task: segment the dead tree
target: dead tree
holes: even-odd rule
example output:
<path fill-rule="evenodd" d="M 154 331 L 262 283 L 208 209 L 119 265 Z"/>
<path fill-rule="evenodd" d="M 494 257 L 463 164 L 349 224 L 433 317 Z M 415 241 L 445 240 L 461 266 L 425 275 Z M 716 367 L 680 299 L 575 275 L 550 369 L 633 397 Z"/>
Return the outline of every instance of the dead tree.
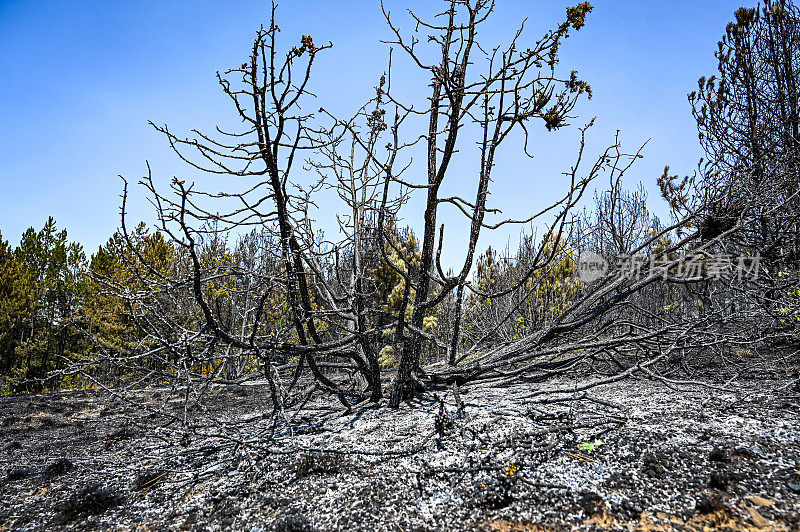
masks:
<path fill-rule="evenodd" d="M 428 121 L 428 130 L 422 141 L 426 149 L 425 176 L 426 204 L 424 214 L 421 263 L 414 280 L 413 310 L 390 403 L 396 407 L 402 399 L 420 387 L 415 383 L 424 337 L 417 332 L 422 330 L 424 316 L 453 290 L 457 288 L 456 307 L 458 313 L 463 295 L 463 287 L 474 260 L 475 248 L 483 227 L 497 227 L 512 220 L 491 225 L 484 222 L 489 185 L 498 151 L 512 132 L 520 129 L 527 140 L 529 123 L 540 120 L 549 131 L 563 127 L 580 96 L 591 93 L 588 84 L 580 80 L 575 70 L 563 78 L 557 74 L 558 48 L 571 31 L 580 29 L 592 8 L 587 2 L 567 11 L 567 20 L 529 47 L 522 45 L 524 22 L 506 46 L 484 49 L 477 41 L 478 29 L 493 12 L 494 2 L 487 0 L 451 0 L 444 11 L 428 21 L 409 11 L 415 30 L 406 37 L 387 12 L 383 11 L 395 38 L 390 42 L 406 54 L 415 65 L 429 76 L 431 89 L 427 110 L 415 111 Z M 470 125 L 475 127 L 480 157 L 479 167 L 475 168 L 476 188 L 475 198 L 471 201 L 458 197 L 440 197 L 440 191 L 447 176 L 453 156 L 462 142 L 459 138 Z M 446 203 L 453 204 L 471 220 L 467 250 L 462 267 L 454 276 L 446 276 L 439 261 L 444 228 L 437 225 L 437 216 L 440 206 Z M 425 42 L 435 50 L 434 59 L 429 60 L 420 42 Z M 457 313 L 454 338 L 458 337 L 459 317 Z M 403 104 L 390 93 L 393 102 Z"/>
<path fill-rule="evenodd" d="M 718 68 L 714 76 L 700 78 L 698 91 L 692 92 L 689 97 L 708 165 L 701 174 L 705 187 L 726 192 L 710 203 L 702 221 L 705 238 L 713 237 L 730 227 L 750 197 L 772 198 L 784 205 L 777 217 L 769 218 L 763 213 L 776 203 L 749 202 L 756 210 L 745 215 L 755 223 L 740 245 L 760 248 L 766 263 L 773 263 L 779 268 L 796 262 L 795 247 L 797 235 L 789 235 L 785 229 L 794 227 L 800 219 L 797 196 L 800 179 L 800 56 L 800 12 L 791 0 L 768 0 L 754 8 L 740 8 L 735 13 L 735 21 L 729 23 L 717 50 Z"/>
<path fill-rule="evenodd" d="M 172 185 L 174 196 L 160 195 L 149 175 L 145 181 L 156 206 L 162 230 L 187 252 L 192 264 L 191 281 L 194 299 L 202 312 L 204 335 L 211 341 L 218 341 L 256 354 L 266 366 L 265 374 L 271 385 L 274 405 L 279 406 L 280 399 L 270 361 L 276 351 L 289 351 L 299 357 L 295 380 L 306 363 L 318 385 L 346 402 L 345 393 L 318 368 L 316 357 L 318 352 L 346 345 L 354 336 L 326 343 L 314 319 L 313 294 L 336 308 L 335 302 L 329 293 L 314 286 L 314 264 L 308 261 L 308 243 L 303 241 L 303 214 L 309 198 L 291 187 L 290 175 L 301 163 L 302 153 L 318 148 L 324 143 L 319 139 L 330 132 L 312 125 L 314 115 L 304 110 L 313 95 L 307 91 L 315 59 L 332 44 L 318 45 L 306 34 L 284 54 L 278 48 L 277 41 L 279 30 L 275 18 L 276 7 L 273 3 L 268 26 L 259 30 L 254 40 L 249 61 L 218 76 L 221 89 L 231 100 L 245 127 L 243 132 L 227 132 L 217 127 L 216 137 L 195 130 L 192 138 L 178 137 L 165 126 L 153 126 L 166 136 L 177 155 L 192 167 L 204 173 L 255 179 L 255 183 L 243 192 L 202 193 L 176 179 Z M 285 330 L 273 341 L 259 335 L 271 290 L 262 291 L 254 305 L 247 338 L 228 329 L 208 303 L 203 287 L 207 275 L 198 257 L 198 245 L 203 231 L 197 228 L 210 222 L 221 231 L 254 226 L 273 228 L 279 247 L 278 257 L 294 340 L 288 342 Z M 206 210 L 202 200 L 210 198 L 235 202 L 237 206 L 223 214 Z"/>

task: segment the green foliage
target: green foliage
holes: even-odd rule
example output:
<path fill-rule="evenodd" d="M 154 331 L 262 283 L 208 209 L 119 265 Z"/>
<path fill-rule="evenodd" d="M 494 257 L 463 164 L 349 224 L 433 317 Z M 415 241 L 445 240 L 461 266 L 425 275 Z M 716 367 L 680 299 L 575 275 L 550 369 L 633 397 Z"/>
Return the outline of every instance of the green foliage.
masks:
<path fill-rule="evenodd" d="M 151 233 L 142 222 L 130 233 L 130 244 L 119 230 L 92 256 L 88 270 L 88 291 L 82 308 L 87 331 L 93 344 L 92 348 L 85 358 L 93 359 L 93 352 L 120 354 L 125 354 L 141 342 L 144 335 L 136 325 L 136 318 L 145 313 L 144 306 L 151 305 L 155 308 L 167 308 L 172 316 L 178 317 L 177 311 L 164 296 L 138 297 L 149 293 L 152 284 L 173 275 L 175 271 L 176 253 L 172 245 L 166 241 L 160 232 Z M 94 368 L 97 378 L 116 381 L 124 377 L 111 367 Z"/>
<path fill-rule="evenodd" d="M 14 353 L 21 340 L 22 329 L 29 320 L 32 312 L 30 295 L 27 288 L 30 284 L 29 271 L 17 260 L 7 242 L 2 239 L 2 234 L 0 234 L 0 375 L 9 374 L 15 362 Z"/>
<path fill-rule="evenodd" d="M 533 276 L 526 283 L 526 293 L 532 292 L 525 302 L 527 312 L 524 316 L 529 323 L 545 323 L 561 315 L 569 305 L 581 295 L 583 288 L 583 284 L 577 277 L 577 258 L 575 252 L 567 246 L 563 239 L 557 242 L 553 239 L 549 239 L 543 244 L 542 256 L 550 259 L 549 263 L 535 271 Z M 523 242 L 523 246 L 532 246 L 532 239 L 526 236 Z"/>
<path fill-rule="evenodd" d="M 39 232 L 32 227 L 25 231 L 17 248 L 12 252 L 6 242 L 0 243 L 0 327 L 1 371 L 7 387 L 10 381 L 24 381 L 24 388 L 36 390 L 48 385 L 59 385 L 58 380 L 48 380 L 51 372 L 63 368 L 66 362 L 85 350 L 85 341 L 79 327 L 80 310 L 87 288 L 85 276 L 86 260 L 82 247 L 77 243 L 69 242 L 66 230 L 57 230 L 55 221 L 50 217 Z"/>
<path fill-rule="evenodd" d="M 407 275 L 413 275 L 414 270 L 419 268 L 421 257 L 418 242 L 413 232 L 409 230 L 401 232 L 391 228 L 387 237 L 390 242 L 386 244 L 386 260 L 380 260 L 372 272 L 372 279 L 376 287 L 376 293 L 378 300 L 373 303 L 389 316 L 398 316 L 403 308 L 404 296 L 406 288 L 405 278 L 400 272 Z M 407 322 L 411 319 L 413 312 L 413 303 L 416 293 L 414 289 L 410 288 L 403 316 Z M 394 332 L 386 329 L 383 336 L 388 337 Z"/>
<path fill-rule="evenodd" d="M 486 295 L 500 291 L 524 278 L 524 285 L 518 288 L 515 297 L 523 298 L 516 307 L 518 315 L 510 323 L 514 330 L 509 334 L 513 340 L 523 337 L 559 316 L 583 293 L 584 285 L 577 277 L 577 258 L 575 252 L 562 241 L 550 239 L 538 245 L 531 236 L 525 235 L 514 259 L 499 259 L 496 251 L 490 248 L 478 258 L 474 285 Z M 467 300 L 467 306 L 473 322 L 502 319 L 504 311 L 498 307 L 508 308 L 509 299 L 493 299 L 484 295 L 471 294 Z M 525 278 L 530 269 L 532 274 Z M 534 264 L 540 265 L 534 269 Z"/>
<path fill-rule="evenodd" d="M 588 2 L 584 2 L 574 7 L 567 7 L 567 22 L 577 31 L 585 25 L 586 17 L 593 9 L 593 6 Z"/>
<path fill-rule="evenodd" d="M 577 447 L 580 450 L 589 453 L 591 453 L 601 446 L 605 444 L 601 439 L 596 439 L 592 442 L 583 442 L 578 444 Z"/>
<path fill-rule="evenodd" d="M 386 248 L 388 261 L 381 261 L 373 272 L 373 279 L 385 302 L 382 309 L 391 314 L 397 315 L 401 311 L 406 284 L 402 273 L 408 274 L 420 266 L 421 254 L 419 244 L 412 231 L 408 231 L 405 235 L 393 234 L 389 236 L 391 244 L 387 244 Z M 409 302 L 405 310 L 405 318 L 410 319 L 413 312 L 412 302 L 415 296 L 415 291 L 412 287 L 409 291 Z"/>
<path fill-rule="evenodd" d="M 125 354 L 135 345 L 146 345 L 146 335 L 136 326 L 136 317 L 144 314 L 144 304 L 166 309 L 177 318 L 180 314 L 168 297 L 155 295 L 151 298 L 137 298 L 150 290 L 152 282 L 174 274 L 177 261 L 176 250 L 159 232 L 150 233 L 142 223 L 130 235 L 131 247 L 119 231 L 87 261 L 81 245 L 69 241 L 67 230 L 58 230 L 51 216 L 40 230 L 28 228 L 14 250 L 0 236 L 0 392 L 82 386 L 89 383 L 73 372 L 62 371 L 79 362 L 86 372 L 106 381 L 123 379 L 118 369 L 94 364 L 97 354 Z"/>
<path fill-rule="evenodd" d="M 495 291 L 501 276 L 501 272 L 504 266 L 498 262 L 497 256 L 497 252 L 489 246 L 486 252 L 479 256 L 477 263 L 477 272 L 476 276 L 478 289 L 483 292 L 489 293 Z M 491 305 L 491 300 L 484 297 L 481 301 L 487 305 Z"/>
<path fill-rule="evenodd" d="M 392 346 L 387 345 L 382 348 L 379 354 L 378 362 L 381 368 L 384 369 L 392 368 L 397 366 L 397 359 L 394 353 L 394 350 Z"/>
<path fill-rule="evenodd" d="M 372 307 L 381 310 L 383 315 L 376 319 L 378 325 L 391 322 L 393 318 L 398 318 L 402 311 L 405 322 L 410 322 L 414 311 L 415 289 L 410 287 L 404 308 L 406 282 L 403 274 L 413 277 L 420 264 L 422 257 L 418 240 L 411 229 L 399 230 L 392 223 L 387 231 L 386 237 L 389 242 L 385 243 L 386 259 L 380 259 L 371 271 L 371 279 L 375 286 L 375 298 L 371 303 Z M 433 334 L 439 325 L 438 312 L 442 309 L 429 309 L 423 318 L 422 331 Z M 387 346 L 380 351 L 379 364 L 382 368 L 396 367 L 397 363 L 396 355 L 393 350 L 387 352 Z M 392 327 L 384 329 L 382 336 L 385 341 L 398 340 L 394 338 L 396 330 Z"/>

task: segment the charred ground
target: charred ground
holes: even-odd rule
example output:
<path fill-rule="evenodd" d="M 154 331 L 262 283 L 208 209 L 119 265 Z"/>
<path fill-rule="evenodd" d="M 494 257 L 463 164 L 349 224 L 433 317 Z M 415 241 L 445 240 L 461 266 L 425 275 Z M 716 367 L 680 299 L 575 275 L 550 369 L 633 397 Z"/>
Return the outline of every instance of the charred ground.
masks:
<path fill-rule="evenodd" d="M 627 380 L 592 391 L 597 395 L 572 404 L 532 405 L 526 398 L 537 384 L 506 387 L 479 385 L 454 391 L 427 394 L 395 411 L 376 404 L 347 412 L 325 401 L 310 401 L 303 410 L 277 424 L 270 419 L 266 389 L 258 385 L 221 390 L 207 402 L 225 425 L 238 427 L 239 437 L 226 440 L 157 424 L 137 407 L 92 390 L 4 398 L 0 401 L 2 481 L 0 485 L 0 529 L 69 528 L 80 529 L 291 530 L 483 530 L 630 529 L 797 529 L 800 525 L 800 411 L 797 374 L 777 360 L 748 362 L 707 369 L 704 386 L 675 386 L 652 380 Z M 164 390 L 147 390 L 141 398 L 166 410 L 183 407 Z M 578 443 L 601 441 L 591 453 Z"/>

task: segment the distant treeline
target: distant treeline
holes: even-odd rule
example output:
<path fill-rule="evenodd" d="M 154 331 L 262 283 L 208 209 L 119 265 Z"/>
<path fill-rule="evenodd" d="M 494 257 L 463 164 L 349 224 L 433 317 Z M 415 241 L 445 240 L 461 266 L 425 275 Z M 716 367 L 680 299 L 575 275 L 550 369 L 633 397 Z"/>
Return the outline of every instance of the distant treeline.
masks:
<path fill-rule="evenodd" d="M 140 366 L 146 358 L 155 376 L 176 371 L 170 357 L 181 357 L 160 343 L 165 334 L 179 343 L 179 332 L 202 327 L 204 316 L 192 297 L 192 261 L 186 249 L 141 223 L 127 235 L 120 229 L 90 257 L 81 244 L 69 240 L 67 229 L 59 229 L 51 216 L 41 229 L 28 228 L 15 248 L 0 233 L 0 394 L 127 382 L 132 379 L 125 366 Z M 282 275 L 272 236 L 266 231 L 255 231 L 241 236 L 232 244 L 212 231 L 200 243 L 199 262 L 210 272 L 201 288 L 228 330 L 240 330 L 253 309 L 253 301 L 267 294 L 261 332 L 278 331 L 288 344 L 298 342 L 291 331 L 291 314 L 279 279 Z M 494 302 L 476 292 L 464 298 L 464 342 L 506 341 L 523 336 L 554 318 L 584 291 L 576 276 L 577 250 L 562 242 L 548 252 L 554 256 L 551 266 L 540 270 L 526 281 L 527 295 Z M 374 230 L 364 238 L 364 266 L 369 286 L 365 291 L 372 327 L 387 327 L 401 310 L 405 291 L 404 268 L 419 264 L 419 243 L 411 229 L 400 229 L 390 223 L 388 251 L 383 259 Z M 472 282 L 482 292 L 506 288 L 535 260 L 536 243 L 532 237 L 524 235 L 516 253 L 499 253 L 490 247 L 478 259 Z M 257 357 L 237 356 L 235 363 L 222 355 L 198 370 L 205 374 L 234 378 L 261 370 Z M 455 301 L 449 297 L 438 311 L 429 313 L 423 331 L 447 339 L 453 326 Z M 328 284 L 341 283 L 352 259 L 347 250 L 331 253 L 320 273 Z M 401 339 L 387 329 L 373 345 L 383 367 L 396 366 L 396 346 Z M 256 294 L 252 292 L 253 278 L 278 280 L 270 289 Z M 167 278 L 177 289 L 166 294 L 152 288 Z M 511 305 L 518 309 L 514 320 L 506 323 L 501 316 Z M 656 222 L 645 214 L 639 221 L 639 234 Z M 140 353 L 164 352 L 161 362 L 154 362 L 152 357 L 135 358 Z M 324 316 L 325 307 L 320 298 L 312 297 L 314 308 Z M 315 320 L 321 332 L 330 327 L 324 318 Z M 440 353 L 430 351 L 427 360 L 436 360 Z M 314 274 L 307 272 L 314 292 Z M 169 322 L 155 323 L 154 316 Z"/>
<path fill-rule="evenodd" d="M 81 360 L 87 358 L 95 349 L 120 349 L 137 339 L 129 318 L 130 306 L 126 310 L 123 294 L 135 289 L 132 276 L 123 273 L 125 246 L 119 232 L 88 258 L 82 245 L 69 239 L 66 229 L 59 230 L 55 221 L 51 216 L 41 229 L 30 228 L 25 231 L 18 245 L 13 247 L 0 235 L 0 394 L 18 391 L 35 391 L 50 387 L 75 386 L 80 379 L 77 372 Z M 132 236 L 144 258 L 161 261 L 167 268 L 173 251 L 158 232 L 150 234 L 141 224 Z M 115 282 L 120 291 L 110 289 Z"/>

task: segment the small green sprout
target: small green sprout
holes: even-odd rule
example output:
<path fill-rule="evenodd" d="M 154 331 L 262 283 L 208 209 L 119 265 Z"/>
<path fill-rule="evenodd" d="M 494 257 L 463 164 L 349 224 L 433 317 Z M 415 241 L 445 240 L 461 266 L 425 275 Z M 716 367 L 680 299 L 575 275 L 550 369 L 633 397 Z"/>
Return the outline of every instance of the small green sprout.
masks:
<path fill-rule="evenodd" d="M 589 453 L 591 453 L 604 444 L 603 440 L 597 439 L 593 442 L 585 442 L 577 444 L 577 448 L 582 451 Z"/>

